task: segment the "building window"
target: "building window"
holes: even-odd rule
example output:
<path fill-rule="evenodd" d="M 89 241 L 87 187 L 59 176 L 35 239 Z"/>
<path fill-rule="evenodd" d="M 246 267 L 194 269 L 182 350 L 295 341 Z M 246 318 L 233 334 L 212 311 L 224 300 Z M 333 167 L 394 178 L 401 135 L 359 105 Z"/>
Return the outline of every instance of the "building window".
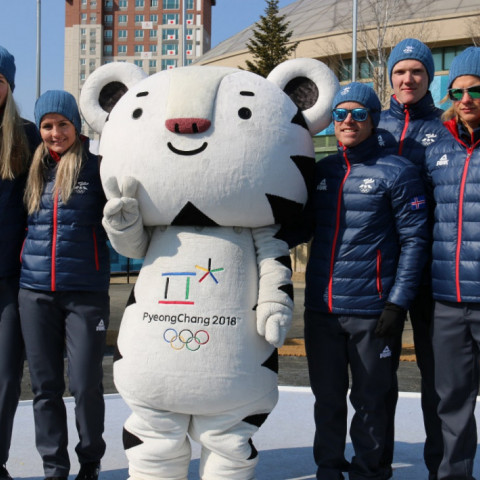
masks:
<path fill-rule="evenodd" d="M 81 28 L 80 31 L 80 35 L 83 37 L 87 36 L 86 35 L 86 28 Z"/>
<path fill-rule="evenodd" d="M 118 38 L 121 39 L 126 39 L 127 37 L 127 30 L 118 30 Z"/>
<path fill-rule="evenodd" d="M 157 37 L 158 31 L 156 30 L 150 30 L 149 33 L 150 31 L 149 37 L 152 39 L 156 39 Z"/>
<path fill-rule="evenodd" d="M 113 23 L 113 15 L 109 14 L 104 16 L 104 21 L 106 25 L 112 25 Z"/>
<path fill-rule="evenodd" d="M 149 51 L 154 53 L 157 52 L 157 45 L 155 44 L 153 45 L 149 45 Z"/>
<path fill-rule="evenodd" d="M 113 49 L 112 45 L 104 45 L 104 55 L 111 56 L 113 53 Z"/>
<path fill-rule="evenodd" d="M 97 19 L 96 14 L 91 14 L 90 17 L 90 22 L 91 24 L 95 24 L 97 21 Z"/>
<path fill-rule="evenodd" d="M 81 73 L 80 74 L 80 80 L 83 81 L 85 80 L 85 73 L 83 72 Z"/>
<path fill-rule="evenodd" d="M 135 0 L 135 7 L 138 8 L 144 8 L 144 0 Z"/>
<path fill-rule="evenodd" d="M 167 25 L 174 25 L 178 24 L 179 16 L 178 14 L 163 14 L 162 19 L 162 24 Z"/>
<path fill-rule="evenodd" d="M 87 15 L 86 13 L 82 13 L 81 16 L 81 23 L 86 23 L 87 21 Z"/>
<path fill-rule="evenodd" d="M 178 38 L 178 29 L 165 29 L 163 30 L 162 31 L 162 39 L 165 40 L 177 40 Z"/>
<path fill-rule="evenodd" d="M 163 70 L 172 69 L 176 67 L 177 65 L 177 61 L 173 59 L 163 59 L 161 62 L 161 69 Z"/>
<path fill-rule="evenodd" d="M 194 0 L 187 0 L 187 10 L 193 10 L 194 8 Z"/>
<path fill-rule="evenodd" d="M 158 15 L 156 14 L 150 14 L 150 18 L 149 16 L 150 21 L 154 23 L 158 23 Z"/>
<path fill-rule="evenodd" d="M 143 68 L 143 60 L 134 60 L 134 64 L 139 67 L 142 68 Z"/>
<path fill-rule="evenodd" d="M 144 38 L 144 31 L 142 30 L 135 30 L 135 38 L 136 40 L 140 40 Z"/>
<path fill-rule="evenodd" d="M 81 3 L 82 7 L 86 7 L 87 5 L 87 0 L 81 0 Z"/>
<path fill-rule="evenodd" d="M 86 60 L 85 58 L 81 58 L 80 60 L 80 64 L 81 66 L 85 66 L 86 64 Z"/>
<path fill-rule="evenodd" d="M 122 9 L 126 9 L 128 6 L 128 0 L 119 0 L 119 8 Z"/>
<path fill-rule="evenodd" d="M 432 53 L 434 61 L 435 71 L 443 71 L 450 70 L 451 63 L 454 58 L 470 45 L 462 45 L 458 46 L 439 48 L 432 49 Z"/>
<path fill-rule="evenodd" d="M 105 0 L 105 7 L 108 9 L 112 9 L 113 7 L 113 0 Z"/>
<path fill-rule="evenodd" d="M 118 16 L 118 23 L 121 24 L 126 24 L 128 20 L 128 15 L 124 14 Z"/>
<path fill-rule="evenodd" d="M 158 0 L 150 0 L 150 6 L 153 7 L 158 7 Z"/>
<path fill-rule="evenodd" d="M 96 65 L 95 64 L 95 60 L 90 60 L 89 65 L 90 68 L 92 69 L 92 68 L 94 69 Z"/>
<path fill-rule="evenodd" d="M 163 9 L 179 9 L 179 0 L 163 0 Z"/>
<path fill-rule="evenodd" d="M 140 53 L 144 52 L 144 46 L 142 45 L 135 45 L 135 50 L 134 48 L 135 53 Z"/>
<path fill-rule="evenodd" d="M 144 21 L 144 15 L 142 14 L 137 14 L 139 15 L 135 15 L 135 23 L 140 23 Z"/>
<path fill-rule="evenodd" d="M 112 40 L 113 36 L 113 31 L 109 29 L 104 31 L 104 36 L 105 40 L 110 41 Z"/>
<path fill-rule="evenodd" d="M 126 54 L 127 52 L 127 45 L 118 45 L 117 50 L 118 54 Z"/>
<path fill-rule="evenodd" d="M 96 0 L 92 0 L 90 3 L 90 5 L 92 8 L 96 8 L 97 4 Z"/>
<path fill-rule="evenodd" d="M 156 68 L 157 66 L 157 60 L 149 60 L 149 68 Z"/>
<path fill-rule="evenodd" d="M 194 15 L 192 14 L 187 14 L 186 17 L 186 24 L 189 25 L 193 25 L 194 23 Z"/>
<path fill-rule="evenodd" d="M 84 52 L 86 51 L 86 44 L 85 42 L 81 42 L 80 47 L 81 51 Z"/>
<path fill-rule="evenodd" d="M 177 55 L 178 53 L 178 45 L 174 44 L 162 44 L 162 55 Z"/>
<path fill-rule="evenodd" d="M 358 61 L 358 79 L 371 79 L 373 76 L 373 68 L 372 64 L 365 59 L 360 58 Z M 347 81 L 351 81 L 352 71 L 352 64 L 351 59 L 344 59 L 340 65 L 338 73 L 338 78 L 340 82 Z"/>
<path fill-rule="evenodd" d="M 191 43 L 186 43 L 186 54 L 190 56 L 193 55 L 193 44 Z"/>

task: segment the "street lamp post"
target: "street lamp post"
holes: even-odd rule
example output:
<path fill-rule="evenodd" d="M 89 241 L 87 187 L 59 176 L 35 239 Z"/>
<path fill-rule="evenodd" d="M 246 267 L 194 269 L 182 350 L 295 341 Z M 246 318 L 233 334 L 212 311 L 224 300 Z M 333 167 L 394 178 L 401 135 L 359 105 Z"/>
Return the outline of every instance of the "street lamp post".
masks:
<path fill-rule="evenodd" d="M 36 54 L 36 98 L 38 99 L 41 90 L 40 86 L 41 70 L 41 0 L 37 0 L 37 31 Z"/>
<path fill-rule="evenodd" d="M 352 33 L 353 40 L 352 41 L 352 82 L 356 81 L 357 73 L 357 0 L 353 0 L 353 9 L 352 16 L 353 20 Z"/>

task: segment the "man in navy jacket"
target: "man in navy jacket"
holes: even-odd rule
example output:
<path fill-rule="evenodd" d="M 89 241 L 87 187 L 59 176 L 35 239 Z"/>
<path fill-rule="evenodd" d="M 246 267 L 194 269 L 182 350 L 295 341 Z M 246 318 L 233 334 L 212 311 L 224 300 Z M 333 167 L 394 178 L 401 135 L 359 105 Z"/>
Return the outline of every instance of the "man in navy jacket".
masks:
<path fill-rule="evenodd" d="M 381 113 L 378 136 L 380 144 L 384 146 L 388 153 L 402 155 L 417 166 L 425 181 L 425 149 L 447 133 L 440 119 L 443 110 L 435 107 L 429 88 L 434 76 L 434 62 L 430 49 L 417 39 L 407 38 L 398 43 L 392 51 L 388 63 L 388 72 L 394 92 L 390 102 L 390 108 Z M 421 373 L 422 381 L 421 387 L 423 416 L 426 433 L 426 440 L 424 450 L 424 459 L 429 472 L 429 480 L 435 480 L 438 467 L 442 457 L 443 449 L 440 420 L 437 414 L 438 398 L 434 386 L 434 368 L 431 338 L 431 326 L 433 311 L 433 301 L 430 283 L 430 260 L 427 264 L 419 291 L 409 310 L 410 321 L 412 325 L 417 363 Z M 386 447 L 384 463 L 390 466 L 393 458 L 394 428 L 393 423 L 394 413 L 398 396 L 398 385 L 394 385 L 389 402 L 391 411 L 390 440 Z"/>

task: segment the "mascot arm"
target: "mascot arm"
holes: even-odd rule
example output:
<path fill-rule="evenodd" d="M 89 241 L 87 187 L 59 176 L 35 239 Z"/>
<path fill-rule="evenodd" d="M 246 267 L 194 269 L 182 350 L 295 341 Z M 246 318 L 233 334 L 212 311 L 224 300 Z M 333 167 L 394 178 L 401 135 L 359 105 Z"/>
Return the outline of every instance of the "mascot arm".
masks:
<path fill-rule="evenodd" d="M 102 223 L 105 229 L 113 248 L 120 254 L 130 258 L 141 258 L 145 256 L 150 239 L 149 231 L 144 227 L 142 217 L 139 209 L 138 202 L 135 196 L 137 188 L 137 180 L 131 177 L 125 177 L 122 182 L 122 187 L 118 186 L 116 179 L 111 178 L 106 181 L 104 186 L 109 199 L 104 208 Z"/>
<path fill-rule="evenodd" d="M 259 290 L 256 314 L 257 318 L 257 332 L 276 348 L 282 346 L 292 322 L 293 302 L 293 287 L 291 279 L 290 255 L 288 245 L 282 240 L 275 237 L 280 227 L 275 225 L 251 229 L 256 250 L 259 277 Z"/>

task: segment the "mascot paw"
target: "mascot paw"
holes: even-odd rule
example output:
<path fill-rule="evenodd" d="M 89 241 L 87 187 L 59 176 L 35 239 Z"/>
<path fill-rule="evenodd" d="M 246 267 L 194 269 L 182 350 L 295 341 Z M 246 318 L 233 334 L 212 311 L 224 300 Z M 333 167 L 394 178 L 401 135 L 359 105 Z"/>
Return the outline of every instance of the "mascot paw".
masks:
<path fill-rule="evenodd" d="M 123 231 L 130 228 L 140 221 L 140 215 L 138 203 L 135 197 L 138 183 L 137 180 L 131 177 L 124 177 L 121 188 L 119 187 L 115 178 L 109 178 L 105 183 L 105 189 L 109 199 L 104 208 L 104 217 L 103 222 L 106 229 L 110 228 L 117 231 Z"/>
<path fill-rule="evenodd" d="M 269 343 L 278 348 L 282 346 L 285 340 L 285 338 L 290 328 L 292 320 L 292 310 L 288 307 L 282 304 L 270 302 L 272 303 L 264 303 L 257 306 L 257 330 L 259 334 L 264 337 Z"/>

